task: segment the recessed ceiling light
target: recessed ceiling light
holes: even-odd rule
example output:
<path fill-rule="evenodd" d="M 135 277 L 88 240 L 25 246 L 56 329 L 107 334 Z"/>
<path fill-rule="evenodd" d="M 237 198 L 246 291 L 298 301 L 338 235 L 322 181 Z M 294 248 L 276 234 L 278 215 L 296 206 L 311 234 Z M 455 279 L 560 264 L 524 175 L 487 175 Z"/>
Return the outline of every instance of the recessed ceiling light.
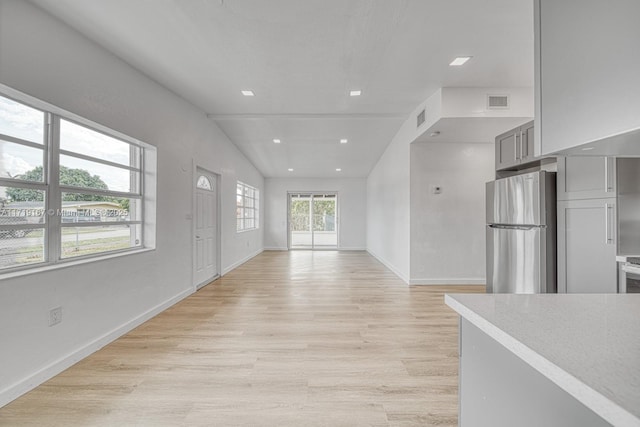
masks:
<path fill-rule="evenodd" d="M 336 172 L 340 172 L 343 170 L 340 168 L 336 168 Z"/>
<path fill-rule="evenodd" d="M 581 151 L 587 151 L 592 150 L 595 148 L 593 147 L 586 147 L 581 149 L 583 150 Z"/>
<path fill-rule="evenodd" d="M 241 92 L 243 96 L 251 97 L 255 96 L 255 93 L 251 90 L 242 90 Z"/>
<path fill-rule="evenodd" d="M 362 92 L 361 90 L 351 90 L 349 93 L 351 97 L 358 96 L 359 96 L 363 93 Z"/>
<path fill-rule="evenodd" d="M 281 140 L 279 139 L 273 139 L 273 142 L 277 144 L 280 144 L 281 142 Z"/>
<path fill-rule="evenodd" d="M 457 57 L 448 65 L 453 66 L 460 66 L 466 63 L 468 60 L 472 58 L 473 57 L 468 56 L 466 57 Z"/>
<path fill-rule="evenodd" d="M 348 142 L 348 140 L 346 139 L 340 139 L 340 143 L 343 144 L 349 143 Z"/>
<path fill-rule="evenodd" d="M 294 171 L 294 169 L 292 168 L 288 168 L 289 173 L 290 172 Z"/>

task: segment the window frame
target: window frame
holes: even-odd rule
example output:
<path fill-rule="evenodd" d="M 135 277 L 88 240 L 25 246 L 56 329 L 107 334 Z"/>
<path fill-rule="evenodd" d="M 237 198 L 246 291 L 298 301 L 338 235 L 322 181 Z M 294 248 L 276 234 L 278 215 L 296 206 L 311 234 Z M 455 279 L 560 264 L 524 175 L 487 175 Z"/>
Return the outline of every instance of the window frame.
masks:
<path fill-rule="evenodd" d="M 238 211 L 236 211 L 236 233 L 241 233 L 249 231 L 257 230 L 259 229 L 260 207 L 259 208 L 260 200 L 260 193 L 259 189 L 243 182 L 238 180 L 236 186 L 236 209 L 242 209 L 242 215 L 238 216 Z M 248 198 L 253 200 L 253 207 L 247 207 L 246 200 Z M 246 227 L 246 220 L 253 220 L 254 226 L 252 227 Z M 246 196 L 246 190 L 253 190 L 253 197 Z M 248 217 L 245 212 L 250 209 L 253 213 L 253 217 Z M 241 205 L 238 205 L 237 200 L 239 196 L 242 197 L 242 201 Z M 242 221 L 242 227 L 238 227 L 239 221 Z"/>
<path fill-rule="evenodd" d="M 155 228 L 146 236 L 147 230 L 154 221 L 145 212 L 146 206 L 155 193 L 155 186 L 151 187 L 153 194 L 147 194 L 146 177 L 152 172 L 154 180 L 157 166 L 153 164 L 148 170 L 145 160 L 149 155 L 155 161 L 157 148 L 92 121 L 0 84 L 0 96 L 27 107 L 43 112 L 44 119 L 42 144 L 36 143 L 0 133 L 0 139 L 12 143 L 43 150 L 43 178 L 41 182 L 0 177 L 0 186 L 38 190 L 44 192 L 44 202 L 43 223 L 31 224 L 1 225 L 2 230 L 23 229 L 43 229 L 43 261 L 0 268 L 0 279 L 34 272 L 122 255 L 155 249 Z M 61 185 L 59 181 L 60 160 L 63 155 L 138 173 L 135 191 L 126 192 Z M 65 209 L 62 199 L 63 193 L 77 193 L 139 200 L 137 209 L 141 211 L 132 219 L 130 210 L 128 220 L 101 221 L 78 223 L 62 223 L 62 213 Z M 134 226 L 140 228 L 130 233 L 140 242 L 129 247 L 76 256 L 64 257 L 62 236 L 64 228 L 98 226 Z M 126 165 L 77 152 L 60 148 L 60 125 L 61 119 L 125 143 L 136 148 L 131 153 L 137 152 L 136 159 L 130 158 L 130 165 Z M 154 206 L 152 214 L 156 215 Z"/>

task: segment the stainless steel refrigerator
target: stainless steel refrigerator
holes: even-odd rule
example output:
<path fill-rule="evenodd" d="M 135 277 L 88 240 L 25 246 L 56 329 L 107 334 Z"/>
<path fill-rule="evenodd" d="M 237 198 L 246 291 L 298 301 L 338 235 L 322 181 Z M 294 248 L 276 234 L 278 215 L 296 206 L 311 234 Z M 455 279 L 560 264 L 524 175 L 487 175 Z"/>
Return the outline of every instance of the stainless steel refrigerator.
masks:
<path fill-rule="evenodd" d="M 487 293 L 556 293 L 556 174 L 552 172 L 538 171 L 496 180 L 486 184 L 487 252 Z"/>

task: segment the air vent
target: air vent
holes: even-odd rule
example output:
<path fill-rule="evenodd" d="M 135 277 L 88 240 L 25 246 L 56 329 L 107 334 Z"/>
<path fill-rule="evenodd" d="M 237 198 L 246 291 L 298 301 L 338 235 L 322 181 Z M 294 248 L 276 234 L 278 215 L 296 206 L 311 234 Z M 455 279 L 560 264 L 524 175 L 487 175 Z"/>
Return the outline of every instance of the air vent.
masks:
<path fill-rule="evenodd" d="M 424 108 L 417 116 L 417 127 L 419 127 L 425 122 L 426 118 L 426 113 Z"/>
<path fill-rule="evenodd" d="M 509 95 L 487 95 L 487 108 L 491 110 L 492 109 L 509 109 Z"/>

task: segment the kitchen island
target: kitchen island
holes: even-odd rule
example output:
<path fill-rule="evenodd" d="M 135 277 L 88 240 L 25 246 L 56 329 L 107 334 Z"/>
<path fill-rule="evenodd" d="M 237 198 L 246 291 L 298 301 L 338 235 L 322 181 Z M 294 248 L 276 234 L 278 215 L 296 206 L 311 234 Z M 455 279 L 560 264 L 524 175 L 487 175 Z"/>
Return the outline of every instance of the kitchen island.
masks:
<path fill-rule="evenodd" d="M 640 426 L 640 295 L 622 294 L 542 294 L 532 295 L 498 294 L 474 295 L 454 294 L 445 296 L 445 302 L 460 315 L 460 426 L 581 426 Z"/>

